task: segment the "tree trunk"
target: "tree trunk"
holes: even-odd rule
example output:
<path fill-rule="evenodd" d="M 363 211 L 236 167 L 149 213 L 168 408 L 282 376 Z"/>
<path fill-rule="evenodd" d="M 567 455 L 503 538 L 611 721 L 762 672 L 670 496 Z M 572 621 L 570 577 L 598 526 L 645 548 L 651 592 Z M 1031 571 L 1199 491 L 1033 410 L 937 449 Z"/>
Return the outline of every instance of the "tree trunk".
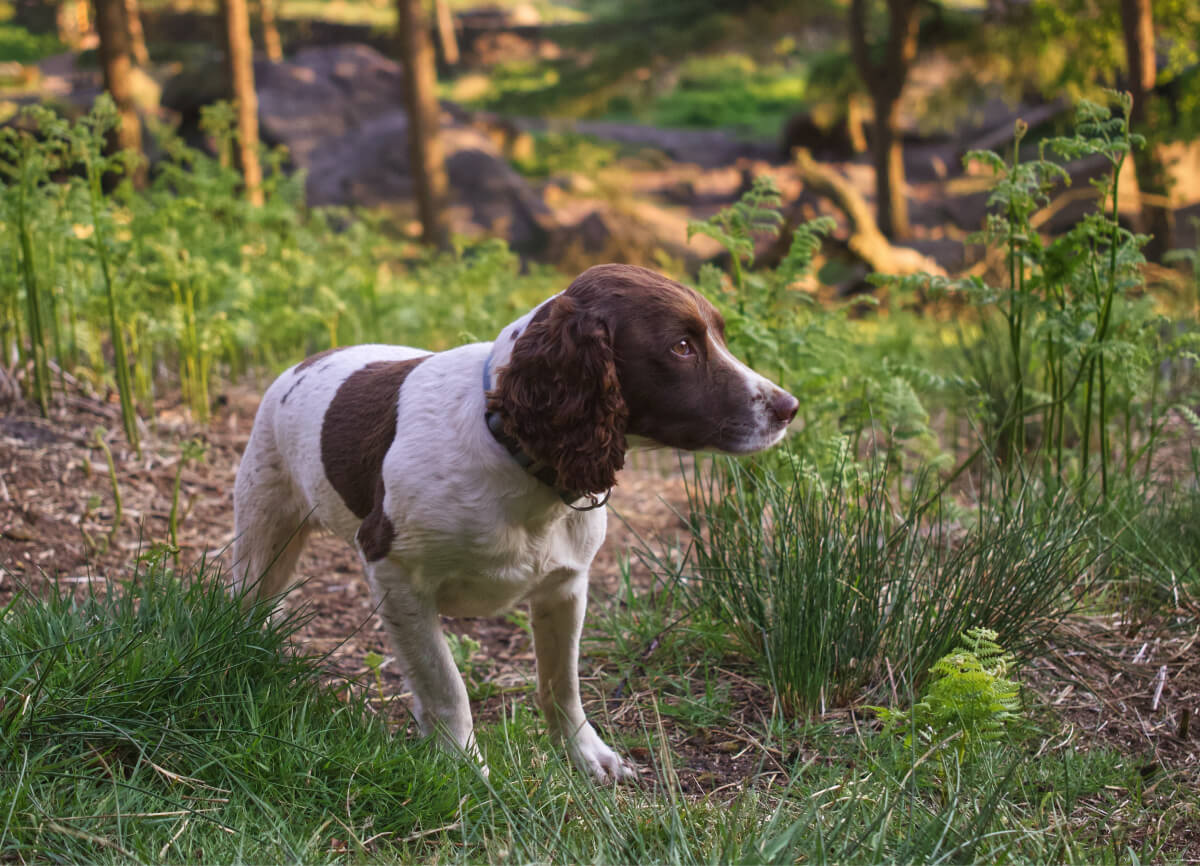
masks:
<path fill-rule="evenodd" d="M 434 0 L 437 30 L 442 53 L 443 60 L 447 66 L 452 67 L 457 65 L 459 61 L 459 52 L 454 23 L 448 0 Z"/>
<path fill-rule="evenodd" d="M 442 248 L 449 247 L 449 233 L 445 215 L 445 199 L 448 185 L 441 142 L 438 132 L 440 109 L 436 96 L 436 73 L 432 45 L 422 8 L 421 0 L 397 0 L 401 57 L 405 72 L 403 82 L 405 103 L 408 115 L 408 145 L 410 166 L 425 243 Z"/>
<path fill-rule="evenodd" d="M 56 14 L 56 28 L 59 41 L 73 51 L 80 51 L 84 37 L 92 31 L 92 24 L 89 3 L 85 0 L 67 0 L 57 7 Z"/>
<path fill-rule="evenodd" d="M 909 236 L 910 228 L 905 190 L 905 176 L 901 132 L 899 126 L 899 102 L 898 95 L 893 100 L 875 103 L 874 110 L 875 120 L 872 147 L 873 163 L 876 173 L 877 221 L 881 231 L 890 239 L 903 239 Z"/>
<path fill-rule="evenodd" d="M 259 0 L 259 9 L 263 35 L 264 49 L 269 59 L 273 62 L 279 62 L 283 60 L 282 44 L 276 20 L 276 0 Z"/>
<path fill-rule="evenodd" d="M 147 67 L 150 62 L 140 15 L 140 0 L 124 0 L 124 9 L 126 21 L 126 26 L 129 37 L 130 49 L 134 60 L 138 66 Z"/>
<path fill-rule="evenodd" d="M 917 14 L 917 0 L 886 0 L 888 12 L 887 30 L 882 58 L 876 59 L 867 35 L 868 17 L 867 0 L 851 0 L 849 14 L 850 43 L 857 70 L 870 92 L 875 118 L 872 148 L 876 179 L 876 195 L 879 228 L 891 239 L 904 239 L 909 233 L 908 209 L 904 191 L 903 153 L 898 120 L 899 102 L 910 66 L 917 54 L 919 21 Z"/>
<path fill-rule="evenodd" d="M 1134 151 L 1133 158 L 1141 196 L 1138 230 L 1153 235 L 1144 250 L 1147 258 L 1158 261 L 1173 245 L 1173 216 L 1168 197 L 1167 173 L 1153 134 L 1154 125 L 1150 117 L 1150 103 L 1157 73 L 1151 0 L 1121 0 L 1121 15 L 1132 103 L 1130 122 L 1133 131 L 1142 133 L 1147 139 L 1146 146 Z"/>
<path fill-rule="evenodd" d="M 246 195 L 253 206 L 261 206 L 263 202 L 262 177 L 258 154 L 259 137 L 257 112 L 258 108 L 253 69 L 253 47 L 250 36 L 249 17 L 246 0 L 222 0 L 222 10 L 225 27 L 227 69 L 237 113 L 237 151 L 242 171 Z"/>
<path fill-rule="evenodd" d="M 116 131 L 117 147 L 137 153 L 139 159 L 131 174 L 134 185 L 140 187 L 146 183 L 146 171 L 142 153 L 142 136 L 140 119 L 132 98 L 131 63 L 123 0 L 94 0 L 95 21 L 99 40 L 99 57 L 102 68 L 105 87 L 112 96 L 120 116 L 120 123 Z"/>

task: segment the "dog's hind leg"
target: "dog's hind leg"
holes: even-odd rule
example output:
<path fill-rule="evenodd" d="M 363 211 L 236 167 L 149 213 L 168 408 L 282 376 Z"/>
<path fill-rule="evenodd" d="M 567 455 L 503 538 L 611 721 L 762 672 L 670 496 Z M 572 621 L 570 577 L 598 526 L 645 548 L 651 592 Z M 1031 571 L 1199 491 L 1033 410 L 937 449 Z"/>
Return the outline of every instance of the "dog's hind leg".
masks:
<path fill-rule="evenodd" d="M 274 443 L 270 426 L 261 416 L 256 422 L 237 474 L 234 493 L 234 532 L 232 586 L 235 593 L 243 593 L 246 605 L 259 598 L 275 598 L 285 589 L 311 528 L 304 502 L 297 492 Z"/>

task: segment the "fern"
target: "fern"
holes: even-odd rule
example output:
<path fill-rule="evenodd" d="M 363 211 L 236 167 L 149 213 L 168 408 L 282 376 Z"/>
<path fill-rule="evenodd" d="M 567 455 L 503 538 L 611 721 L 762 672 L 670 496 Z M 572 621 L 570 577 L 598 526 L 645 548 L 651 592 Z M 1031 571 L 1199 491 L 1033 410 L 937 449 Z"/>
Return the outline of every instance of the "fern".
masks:
<path fill-rule="evenodd" d="M 959 647 L 936 662 L 930 670 L 933 677 L 920 701 L 909 712 L 870 706 L 884 722 L 884 732 L 903 733 L 905 745 L 914 749 L 917 743 L 935 751 L 952 742 L 960 760 L 973 756 L 987 744 L 1001 739 L 1008 728 L 1020 719 L 1019 683 L 1007 678 L 1015 659 L 996 642 L 997 632 L 976 626 L 966 632 Z"/>
<path fill-rule="evenodd" d="M 755 236 L 760 235 L 777 236 L 783 219 L 779 211 L 782 201 L 781 194 L 774 180 L 768 174 L 755 177 L 751 188 L 734 204 L 703 221 L 689 221 L 687 229 L 688 240 L 698 234 L 707 236 L 717 241 L 730 252 L 732 276 L 735 287 L 740 291 L 743 287 L 742 263 L 753 265 Z"/>

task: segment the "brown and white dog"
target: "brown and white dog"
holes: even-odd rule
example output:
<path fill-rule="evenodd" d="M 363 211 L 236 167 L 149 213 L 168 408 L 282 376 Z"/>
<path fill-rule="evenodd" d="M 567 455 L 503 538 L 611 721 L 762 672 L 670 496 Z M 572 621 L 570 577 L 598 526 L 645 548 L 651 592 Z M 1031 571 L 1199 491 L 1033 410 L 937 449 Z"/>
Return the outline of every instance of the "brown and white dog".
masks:
<path fill-rule="evenodd" d="M 724 345 L 724 322 L 710 303 L 689 288 L 641 267 L 606 265 L 591 268 L 560 293 L 504 328 L 494 343 L 477 343 L 434 354 L 411 348 L 368 344 L 320 353 L 282 373 L 263 397 L 235 484 L 235 585 L 252 596 L 274 598 L 284 589 L 309 530 L 317 523 L 355 546 L 396 648 L 421 730 L 477 755 L 467 693 L 442 633 L 439 616 L 488 616 L 524 600 L 530 604 L 538 674 L 537 698 L 553 736 L 565 742 L 572 761 L 600 780 L 630 777 L 634 772 L 599 737 L 584 716 L 578 684 L 578 656 L 590 564 L 605 536 L 606 514 L 600 506 L 631 446 L 664 446 L 745 454 L 779 442 L 797 410 L 797 400 L 739 362 Z"/>

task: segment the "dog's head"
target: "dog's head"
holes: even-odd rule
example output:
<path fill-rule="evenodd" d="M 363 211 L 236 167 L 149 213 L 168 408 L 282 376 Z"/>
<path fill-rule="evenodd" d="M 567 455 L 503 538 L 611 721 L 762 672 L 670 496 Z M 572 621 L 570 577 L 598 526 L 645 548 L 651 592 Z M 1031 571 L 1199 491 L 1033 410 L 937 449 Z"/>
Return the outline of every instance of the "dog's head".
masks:
<path fill-rule="evenodd" d="M 724 343 L 724 319 L 700 294 L 651 270 L 614 263 L 591 268 L 578 277 L 567 290 L 542 304 L 530 315 L 504 329 L 497 342 L 497 385 L 489 395 L 489 408 L 501 416 L 505 430 L 529 454 L 556 468 L 560 488 L 596 494 L 612 487 L 631 438 L 663 446 L 744 454 L 778 443 L 796 412 L 799 401 L 735 359 Z"/>

